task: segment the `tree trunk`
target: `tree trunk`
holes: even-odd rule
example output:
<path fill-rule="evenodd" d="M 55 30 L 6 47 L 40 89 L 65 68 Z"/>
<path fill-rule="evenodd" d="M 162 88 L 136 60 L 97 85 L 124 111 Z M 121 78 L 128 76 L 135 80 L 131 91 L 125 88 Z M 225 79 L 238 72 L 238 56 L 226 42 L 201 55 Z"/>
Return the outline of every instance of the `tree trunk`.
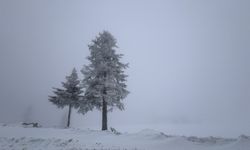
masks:
<path fill-rule="evenodd" d="M 71 114 L 71 109 L 72 107 L 70 103 L 69 107 L 68 116 L 67 124 L 67 128 L 69 128 L 70 124 Z"/>
<path fill-rule="evenodd" d="M 102 113 L 102 130 L 107 130 L 108 129 L 107 124 L 107 104 L 104 98 L 103 99 Z"/>

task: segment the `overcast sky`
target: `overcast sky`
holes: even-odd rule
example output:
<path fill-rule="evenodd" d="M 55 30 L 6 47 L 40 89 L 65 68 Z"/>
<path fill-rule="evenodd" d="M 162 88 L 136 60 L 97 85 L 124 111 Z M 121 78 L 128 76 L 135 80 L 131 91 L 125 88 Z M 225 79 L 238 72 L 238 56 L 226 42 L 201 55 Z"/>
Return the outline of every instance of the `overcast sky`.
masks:
<path fill-rule="evenodd" d="M 44 126 L 50 127 L 65 124 L 67 109 L 61 110 L 48 102 L 48 95 L 52 95 L 52 87 L 60 87 L 61 83 L 75 66 L 81 78 L 80 70 L 84 64 L 88 63 L 86 58 L 89 54 L 87 45 L 101 31 L 108 30 L 116 37 L 119 47 L 118 52 L 125 55 L 122 61 L 130 63 L 130 67 L 126 72 L 129 76 L 127 84 L 130 94 L 124 101 L 126 111 L 120 111 L 116 110 L 109 114 L 109 125 L 123 131 L 133 132 L 145 128 L 154 128 L 170 134 L 207 136 L 211 135 L 218 136 L 237 136 L 241 134 L 250 134 L 250 6 L 250 1 L 246 0 L 141 0 L 43 0 L 37 1 L 31 0 L 0 0 L 0 122 L 11 123 L 26 121 L 38 122 Z M 73 126 L 100 129 L 101 125 L 101 114 L 97 110 L 84 116 L 73 113 Z"/>

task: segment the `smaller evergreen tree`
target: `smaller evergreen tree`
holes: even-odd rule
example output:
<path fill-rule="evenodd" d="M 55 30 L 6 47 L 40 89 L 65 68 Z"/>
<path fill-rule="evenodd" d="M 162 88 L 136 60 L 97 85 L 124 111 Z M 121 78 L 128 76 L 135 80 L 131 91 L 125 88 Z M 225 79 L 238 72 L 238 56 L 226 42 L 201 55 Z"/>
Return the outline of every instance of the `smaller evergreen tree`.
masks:
<path fill-rule="evenodd" d="M 59 108 L 63 108 L 67 106 L 68 106 L 69 110 L 68 109 L 67 127 L 71 126 L 70 125 L 71 111 L 72 107 L 76 109 L 83 105 L 83 99 L 81 95 L 83 93 L 82 86 L 80 86 L 80 81 L 78 78 L 77 72 L 75 68 L 74 68 L 70 76 L 66 76 L 66 82 L 62 82 L 63 89 L 59 88 L 52 88 L 54 89 L 53 94 L 54 92 L 54 96 L 49 96 L 49 101 L 51 102 Z M 85 107 L 81 107 L 82 110 Z M 85 112 L 87 111 L 83 111 L 81 112 Z"/>

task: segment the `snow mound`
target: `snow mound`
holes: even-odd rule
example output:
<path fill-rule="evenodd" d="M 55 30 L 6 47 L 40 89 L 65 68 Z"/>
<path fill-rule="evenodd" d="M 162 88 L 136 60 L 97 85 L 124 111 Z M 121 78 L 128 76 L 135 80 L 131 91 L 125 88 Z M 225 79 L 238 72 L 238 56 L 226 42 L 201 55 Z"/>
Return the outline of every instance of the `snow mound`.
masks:
<path fill-rule="evenodd" d="M 162 132 L 157 131 L 152 129 L 144 129 L 135 134 L 136 135 L 142 137 L 156 139 L 164 139 L 169 137 L 173 137 L 168 135 L 167 135 Z"/>
<path fill-rule="evenodd" d="M 239 139 L 235 139 L 235 141 L 230 143 L 230 144 L 224 146 L 223 149 L 224 150 L 249 150 L 250 148 L 250 137 L 245 135 L 242 135 L 237 138 Z"/>
<path fill-rule="evenodd" d="M 214 144 L 218 143 L 222 143 L 236 141 L 236 139 L 227 138 L 213 137 L 214 136 L 207 137 L 203 137 L 189 136 L 191 137 L 186 137 L 187 140 L 191 142 L 202 143 Z"/>

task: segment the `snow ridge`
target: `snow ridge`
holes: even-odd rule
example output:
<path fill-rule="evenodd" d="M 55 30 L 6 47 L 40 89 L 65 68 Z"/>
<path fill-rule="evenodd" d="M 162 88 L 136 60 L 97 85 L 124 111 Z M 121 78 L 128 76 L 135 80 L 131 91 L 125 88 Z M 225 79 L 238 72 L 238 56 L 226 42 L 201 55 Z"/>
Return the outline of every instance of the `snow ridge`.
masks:
<path fill-rule="evenodd" d="M 174 150 L 249 150 L 250 146 L 250 136 L 242 135 L 234 139 L 230 138 L 208 137 L 197 137 L 193 136 L 189 137 L 181 136 L 174 136 L 168 135 L 158 131 L 150 129 L 145 129 L 139 132 L 135 133 L 126 133 L 118 135 L 110 131 L 101 131 L 85 129 L 86 130 L 81 129 L 67 128 L 69 129 L 47 128 L 25 128 L 21 126 L 12 126 L 5 125 L 0 127 L 0 150 L 29 150 L 42 150 L 46 149 L 61 150 L 169 150 L 167 149 Z"/>

